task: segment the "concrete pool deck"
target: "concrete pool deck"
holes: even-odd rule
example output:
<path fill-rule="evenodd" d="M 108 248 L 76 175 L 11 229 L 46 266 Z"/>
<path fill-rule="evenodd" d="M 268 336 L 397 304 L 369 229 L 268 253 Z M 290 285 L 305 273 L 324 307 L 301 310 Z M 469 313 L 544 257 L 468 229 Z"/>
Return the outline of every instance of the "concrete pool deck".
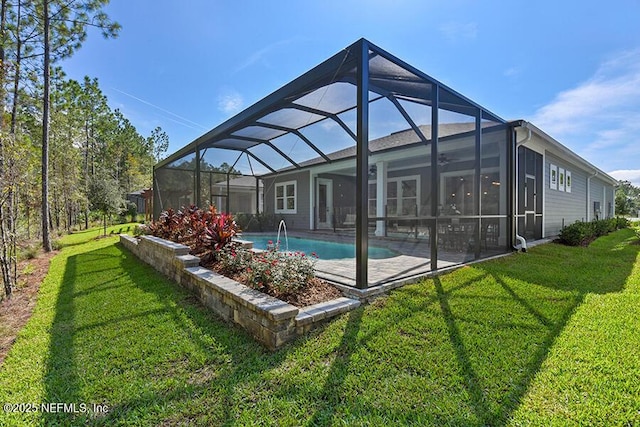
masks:
<path fill-rule="evenodd" d="M 422 276 L 432 271 L 430 259 L 406 255 L 400 255 L 392 258 L 369 260 L 368 267 L 368 272 L 369 286 L 377 286 L 391 281 L 416 278 L 418 276 Z M 356 287 L 356 266 L 355 259 L 342 259 L 338 260 L 316 260 L 316 270 L 318 277 L 333 282 L 353 287 Z M 445 268 L 457 264 L 452 262 L 438 261 L 438 268 Z"/>

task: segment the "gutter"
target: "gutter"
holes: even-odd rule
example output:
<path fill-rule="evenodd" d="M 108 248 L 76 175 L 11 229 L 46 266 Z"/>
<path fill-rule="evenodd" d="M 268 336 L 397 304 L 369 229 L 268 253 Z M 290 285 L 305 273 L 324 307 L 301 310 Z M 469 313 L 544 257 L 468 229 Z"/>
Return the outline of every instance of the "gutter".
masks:
<path fill-rule="evenodd" d="M 515 152 L 515 191 L 513 197 L 515 207 L 513 221 L 515 233 L 515 238 L 520 244 L 520 249 L 523 253 L 527 251 L 527 244 L 525 238 L 518 234 L 518 220 L 517 216 L 518 212 L 518 204 L 517 200 L 519 192 L 518 184 L 519 182 L 518 178 L 519 174 L 518 165 L 519 165 L 518 156 L 518 148 L 531 140 L 532 132 L 525 121 L 519 121 L 517 125 L 528 131 L 527 137 L 520 141 L 516 141 L 514 152 Z M 514 244 L 513 249 L 517 251 L 518 247 Z"/>
<path fill-rule="evenodd" d="M 515 127 L 520 127 L 525 128 L 534 132 L 555 150 L 570 158 L 578 164 L 580 164 L 582 169 L 586 171 L 592 170 L 596 171 L 601 178 L 613 185 L 617 185 L 617 180 L 609 175 L 608 174 L 575 153 L 558 141 L 537 127 L 533 124 L 522 119 L 511 121 L 510 124 Z"/>

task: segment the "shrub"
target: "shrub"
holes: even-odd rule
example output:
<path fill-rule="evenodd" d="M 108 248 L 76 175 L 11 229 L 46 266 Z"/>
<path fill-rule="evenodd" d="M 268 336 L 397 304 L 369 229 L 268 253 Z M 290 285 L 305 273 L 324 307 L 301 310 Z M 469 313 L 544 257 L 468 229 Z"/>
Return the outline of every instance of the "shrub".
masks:
<path fill-rule="evenodd" d="M 137 224 L 134 228 L 133 233 L 135 237 L 143 235 L 150 234 L 150 230 L 148 225 L 142 224 Z"/>
<path fill-rule="evenodd" d="M 127 201 L 125 204 L 125 208 L 122 213 L 123 216 L 128 215 L 131 217 L 131 222 L 135 222 L 136 217 L 138 212 L 137 211 L 137 205 L 131 201 Z"/>
<path fill-rule="evenodd" d="M 615 225 L 616 229 L 620 229 L 627 228 L 630 226 L 630 223 L 628 219 L 624 217 L 617 217 L 613 219 L 615 221 Z"/>
<path fill-rule="evenodd" d="M 228 274 L 241 274 L 244 278 L 247 286 L 276 295 L 282 295 L 292 293 L 305 286 L 314 276 L 314 270 L 315 260 L 301 252 L 279 252 L 275 246 L 271 246 L 267 251 L 255 252 L 239 247 L 229 246 L 219 253 L 220 267 Z"/>
<path fill-rule="evenodd" d="M 594 237 L 599 237 L 605 235 L 614 230 L 614 228 L 611 228 L 612 224 L 615 228 L 615 224 L 611 221 L 605 220 L 598 220 L 591 223 L 592 228 Z"/>
<path fill-rule="evenodd" d="M 560 241 L 567 245 L 574 246 L 580 246 L 585 239 L 587 234 L 585 224 L 584 222 L 576 222 L 576 223 L 563 227 L 559 233 L 559 237 Z"/>
<path fill-rule="evenodd" d="M 27 259 L 32 259 L 36 258 L 39 250 L 39 246 L 28 246 L 21 254 L 22 256 L 18 258 L 22 258 Z"/>
<path fill-rule="evenodd" d="M 238 232 L 239 228 L 231 215 L 225 214 L 219 214 L 204 228 L 204 235 L 212 250 L 216 252 L 220 250 L 229 244 Z"/>
<path fill-rule="evenodd" d="M 250 265 L 253 252 L 249 251 L 242 247 L 231 244 L 222 249 L 219 253 L 218 256 L 219 265 L 223 272 L 232 275 L 239 274 L 245 270 Z"/>
<path fill-rule="evenodd" d="M 178 227 L 180 226 L 181 222 L 174 210 L 171 208 L 161 213 L 157 221 L 153 221 L 149 226 L 149 231 L 151 235 L 164 239 L 173 241 L 177 233 Z"/>
<path fill-rule="evenodd" d="M 578 246 L 587 244 L 595 238 L 605 235 L 618 229 L 629 227 L 629 222 L 624 218 L 618 217 L 614 218 L 601 220 L 594 220 L 590 222 L 582 222 L 578 221 L 561 229 L 559 236 L 560 241 L 567 245 L 574 246 Z"/>
<path fill-rule="evenodd" d="M 194 204 L 187 208 L 183 207 L 176 212 L 171 209 L 162 212 L 158 220 L 151 223 L 148 228 L 150 234 L 161 238 L 188 245 L 194 253 L 201 253 L 207 249 L 212 249 L 215 253 L 231 242 L 232 238 L 240 231 L 232 216 L 218 213 L 214 205 L 205 210 L 199 209 Z"/>
<path fill-rule="evenodd" d="M 289 253 L 281 252 L 274 248 L 272 249 L 254 254 L 250 267 L 246 272 L 248 285 L 257 289 L 267 288 L 274 291 L 278 294 L 284 294 L 293 292 L 305 286 L 310 279 L 314 277 L 314 261 L 301 252 Z"/>
<path fill-rule="evenodd" d="M 190 246 L 195 253 L 200 253 L 207 249 L 209 245 L 209 238 L 208 233 L 212 224 L 216 222 L 220 215 L 214 205 L 210 207 L 205 211 L 192 205 L 188 208 L 182 208 L 179 212 L 182 216 L 182 220 L 185 231 L 182 243 Z"/>

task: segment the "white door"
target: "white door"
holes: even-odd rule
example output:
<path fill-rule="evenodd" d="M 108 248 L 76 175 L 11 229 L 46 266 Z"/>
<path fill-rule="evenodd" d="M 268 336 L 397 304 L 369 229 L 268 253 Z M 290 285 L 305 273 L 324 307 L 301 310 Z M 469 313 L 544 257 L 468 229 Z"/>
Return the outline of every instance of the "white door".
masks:
<path fill-rule="evenodd" d="M 317 183 L 317 228 L 332 228 L 333 224 L 333 202 L 332 197 L 333 193 L 332 186 L 332 180 L 320 178 L 318 178 Z"/>

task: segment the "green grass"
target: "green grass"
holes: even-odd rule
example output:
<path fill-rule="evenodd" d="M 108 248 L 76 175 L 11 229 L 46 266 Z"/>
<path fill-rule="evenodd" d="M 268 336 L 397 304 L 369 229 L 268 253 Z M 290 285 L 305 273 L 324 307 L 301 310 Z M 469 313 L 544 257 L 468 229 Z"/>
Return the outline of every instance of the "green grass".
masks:
<path fill-rule="evenodd" d="M 73 246 L 86 243 L 94 239 L 104 235 L 104 230 L 102 226 L 97 226 L 99 227 L 90 228 L 86 230 L 76 231 L 71 234 L 64 236 L 58 240 L 59 246 L 64 247 Z M 138 224 L 139 223 L 127 223 L 107 227 L 107 235 L 110 236 L 116 235 L 121 233 L 133 235 L 133 231 Z"/>
<path fill-rule="evenodd" d="M 75 234 L 63 240 L 64 249 L 52 262 L 33 315 L 0 370 L 0 402 L 25 403 L 31 402 L 102 403 L 109 405 L 108 414 L 0 414 L 0 425 L 187 425 L 601 425 L 631 425 L 640 423 L 640 359 L 640 320 L 636 310 L 640 305 L 640 247 L 632 230 L 623 230 L 597 240 L 589 248 L 542 245 L 522 254 L 465 267 L 455 272 L 405 287 L 341 317 L 321 329 L 271 354 L 239 329 L 224 323 L 196 303 L 193 297 L 147 267 L 120 246 L 115 237 L 91 241 L 93 234 Z"/>

